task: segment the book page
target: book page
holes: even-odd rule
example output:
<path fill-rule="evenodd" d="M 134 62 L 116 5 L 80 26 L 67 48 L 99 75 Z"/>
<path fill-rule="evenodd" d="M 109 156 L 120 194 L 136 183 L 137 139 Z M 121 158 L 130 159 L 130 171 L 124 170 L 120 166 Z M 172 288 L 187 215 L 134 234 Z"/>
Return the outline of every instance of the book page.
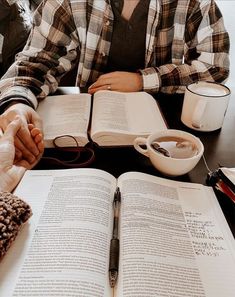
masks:
<path fill-rule="evenodd" d="M 121 209 L 120 244 L 121 248 L 120 259 L 120 272 L 117 289 L 117 296 L 133 297 L 172 296 L 187 297 L 191 296 L 198 297 L 233 297 L 235 292 L 235 247 L 234 240 L 217 201 L 211 188 L 197 184 L 178 182 L 138 173 L 126 173 L 119 178 L 119 183 L 122 198 Z"/>
<path fill-rule="evenodd" d="M 28 171 L 17 189 L 16 194 L 21 197 L 31 205 L 34 214 L 21 232 L 1 263 L 0 267 L 1 297 L 21 296 L 48 297 L 56 296 L 65 297 L 71 296 L 102 297 L 110 297 L 111 292 L 108 279 L 109 249 L 113 219 L 112 206 L 114 189 L 116 188 L 116 179 L 106 172 L 93 169 L 73 169 L 67 170 Z"/>
<path fill-rule="evenodd" d="M 99 91 L 94 96 L 92 116 L 91 137 L 95 142 L 102 146 L 123 145 L 132 145 L 134 139 L 138 136 L 147 136 L 152 133 L 159 130 L 164 130 L 167 128 L 156 101 L 152 96 L 144 92 L 122 93 L 121 92 Z"/>
<path fill-rule="evenodd" d="M 43 123 L 44 134 L 45 144 L 46 147 L 53 147 L 53 138 L 63 135 L 70 135 L 76 138 L 80 146 L 83 146 L 88 143 L 87 129 L 88 129 L 90 113 L 91 103 L 91 96 L 88 94 L 68 94 L 70 95 L 49 96 L 39 103 L 37 111 L 42 119 Z M 77 146 L 73 139 L 64 137 L 57 141 L 57 144 L 61 146 Z"/>

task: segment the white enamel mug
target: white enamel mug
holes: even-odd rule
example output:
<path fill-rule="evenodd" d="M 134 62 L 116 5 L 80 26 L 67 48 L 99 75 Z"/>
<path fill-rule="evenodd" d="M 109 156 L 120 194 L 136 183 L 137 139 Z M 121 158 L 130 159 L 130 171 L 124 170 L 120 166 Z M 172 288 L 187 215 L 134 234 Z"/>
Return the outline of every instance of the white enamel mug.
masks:
<path fill-rule="evenodd" d="M 212 82 L 201 81 L 188 85 L 185 92 L 184 99 L 181 116 L 181 121 L 188 127 L 195 130 L 204 131 L 208 132 L 216 130 L 222 127 L 225 116 L 228 106 L 231 92 L 229 88 L 221 84 Z"/>

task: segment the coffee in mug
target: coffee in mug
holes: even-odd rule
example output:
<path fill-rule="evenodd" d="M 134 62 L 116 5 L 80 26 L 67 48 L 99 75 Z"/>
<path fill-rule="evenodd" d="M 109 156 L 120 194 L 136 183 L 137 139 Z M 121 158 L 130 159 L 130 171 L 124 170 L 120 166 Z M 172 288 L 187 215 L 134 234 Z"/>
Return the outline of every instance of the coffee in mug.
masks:
<path fill-rule="evenodd" d="M 156 150 L 156 152 L 157 152 L 171 158 L 181 159 L 185 159 L 190 158 L 198 154 L 198 149 L 196 145 L 192 141 L 179 137 L 167 136 L 163 136 L 155 139 L 151 144 L 152 148 Z"/>
<path fill-rule="evenodd" d="M 228 106 L 230 95 L 231 93 L 229 88 L 221 84 L 212 82 L 200 81 L 195 83 L 188 85 L 185 92 L 183 105 L 181 117 L 181 120 L 186 126 L 195 130 L 204 131 L 213 131 L 218 129 L 222 127 L 224 119 Z"/>

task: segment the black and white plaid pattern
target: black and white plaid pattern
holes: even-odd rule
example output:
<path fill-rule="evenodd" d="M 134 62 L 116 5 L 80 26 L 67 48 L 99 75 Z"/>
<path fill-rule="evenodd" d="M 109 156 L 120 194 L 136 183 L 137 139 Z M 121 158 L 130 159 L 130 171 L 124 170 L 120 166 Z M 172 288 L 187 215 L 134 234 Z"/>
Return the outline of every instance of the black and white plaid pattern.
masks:
<path fill-rule="evenodd" d="M 47 94 L 56 90 L 60 77 L 66 72 L 77 62 L 78 64 L 76 84 L 81 87 L 87 86 L 96 80 L 101 73 L 100 70 L 105 68 L 107 62 L 112 34 L 113 14 L 109 0 L 43 0 L 35 15 L 34 26 L 29 39 L 22 53 L 18 54 L 16 61 L 9 70 L 0 84 L 2 104 L 13 94 L 29 99 L 36 108 L 38 99 L 44 98 Z M 221 14 L 214 0 L 150 0 L 146 39 L 145 69 L 140 70 L 143 76 L 144 90 L 151 92 L 157 92 L 161 91 L 166 93 L 183 92 L 185 85 L 200 80 L 216 81 L 220 82 L 227 78 L 229 71 L 229 38 L 224 26 Z"/>

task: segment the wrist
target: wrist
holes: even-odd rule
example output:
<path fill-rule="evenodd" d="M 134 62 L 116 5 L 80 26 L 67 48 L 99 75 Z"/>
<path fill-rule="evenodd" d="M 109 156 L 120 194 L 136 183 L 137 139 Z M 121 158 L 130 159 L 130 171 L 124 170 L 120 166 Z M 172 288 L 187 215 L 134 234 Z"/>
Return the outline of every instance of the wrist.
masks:
<path fill-rule="evenodd" d="M 143 89 L 143 77 L 141 73 L 137 73 L 137 85 L 138 91 L 142 91 Z"/>
<path fill-rule="evenodd" d="M 13 166 L 6 168 L 0 168 L 0 192 L 11 192 L 16 186 L 24 174 L 26 170 L 26 168 L 19 166 L 14 166 L 13 164 Z"/>
<path fill-rule="evenodd" d="M 0 177 L 1 175 L 0 184 L 0 192 L 5 192 L 5 191 L 9 192 L 11 191 L 10 188 L 11 180 L 9 176 L 5 170 L 6 169 L 0 168 Z"/>
<path fill-rule="evenodd" d="M 32 104 L 25 98 L 21 98 L 14 97 L 10 98 L 5 98 L 5 99 L 0 105 L 0 109 L 2 114 L 4 112 L 12 106 L 18 104 L 24 104 L 33 108 Z"/>

